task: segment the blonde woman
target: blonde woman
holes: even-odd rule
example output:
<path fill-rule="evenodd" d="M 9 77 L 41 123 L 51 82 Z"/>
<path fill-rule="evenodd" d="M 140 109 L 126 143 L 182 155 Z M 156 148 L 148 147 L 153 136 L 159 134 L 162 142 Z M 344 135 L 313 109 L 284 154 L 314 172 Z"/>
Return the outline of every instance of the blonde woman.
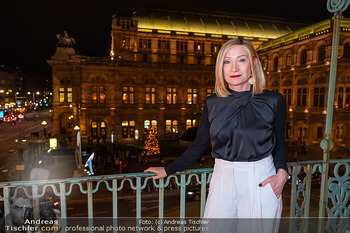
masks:
<path fill-rule="evenodd" d="M 212 156 L 216 159 L 212 178 L 210 184 L 209 193 L 205 209 L 204 218 L 280 218 L 282 211 L 282 190 L 287 179 L 287 168 L 284 136 L 285 116 L 286 110 L 284 100 L 281 94 L 265 90 L 265 77 L 256 51 L 251 43 L 246 40 L 233 39 L 226 42 L 219 51 L 216 64 L 216 82 L 215 89 L 216 93 L 207 98 L 203 109 L 202 118 L 195 141 L 188 147 L 181 157 L 166 167 L 150 167 L 145 171 L 157 173 L 154 179 L 162 178 L 174 173 L 186 169 L 197 160 L 211 142 L 212 148 Z"/>

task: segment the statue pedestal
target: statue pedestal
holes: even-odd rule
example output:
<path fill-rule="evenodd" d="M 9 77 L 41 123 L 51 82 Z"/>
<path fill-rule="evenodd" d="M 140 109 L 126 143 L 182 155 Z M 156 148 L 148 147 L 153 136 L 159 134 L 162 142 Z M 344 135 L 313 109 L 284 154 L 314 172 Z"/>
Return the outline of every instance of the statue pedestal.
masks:
<path fill-rule="evenodd" d="M 73 48 L 65 47 L 58 47 L 56 50 L 55 54 L 52 57 L 51 55 L 51 60 L 68 60 L 73 56 L 76 54 L 74 49 Z"/>

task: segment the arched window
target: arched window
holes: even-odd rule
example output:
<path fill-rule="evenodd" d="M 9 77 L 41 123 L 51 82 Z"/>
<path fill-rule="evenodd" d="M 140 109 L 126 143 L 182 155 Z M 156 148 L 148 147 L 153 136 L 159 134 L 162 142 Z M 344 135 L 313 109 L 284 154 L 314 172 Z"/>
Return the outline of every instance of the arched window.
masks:
<path fill-rule="evenodd" d="M 286 68 L 290 68 L 292 64 L 292 53 L 288 53 L 286 56 Z"/>
<path fill-rule="evenodd" d="M 318 52 L 318 62 L 320 62 L 324 61 L 325 57 L 325 47 L 326 49 L 325 45 L 321 45 L 320 47 L 319 45 Z"/>
<path fill-rule="evenodd" d="M 176 120 L 166 120 L 166 133 L 178 133 L 178 121 Z"/>
<path fill-rule="evenodd" d="M 122 124 L 122 137 L 125 138 L 134 138 L 135 136 L 135 121 L 123 121 Z"/>
<path fill-rule="evenodd" d="M 300 56 L 300 65 L 306 65 L 307 59 L 307 50 L 305 49 L 301 51 Z"/>
<path fill-rule="evenodd" d="M 91 134 L 93 138 L 99 137 L 98 136 L 98 130 L 97 132 L 98 128 L 98 125 L 96 121 L 93 121 L 91 124 Z"/>
<path fill-rule="evenodd" d="M 152 120 L 151 123 L 151 127 L 154 128 L 154 131 L 157 132 L 157 121 L 156 120 Z"/>
<path fill-rule="evenodd" d="M 276 56 L 273 60 L 273 70 L 277 70 L 278 68 L 278 57 Z"/>
<path fill-rule="evenodd" d="M 344 46 L 344 50 L 343 57 L 346 58 L 350 58 L 350 44 L 349 43 L 345 43 Z"/>
<path fill-rule="evenodd" d="M 100 121 L 100 132 L 101 138 L 105 139 L 107 135 L 107 131 L 106 124 L 103 120 L 101 123 Z"/>

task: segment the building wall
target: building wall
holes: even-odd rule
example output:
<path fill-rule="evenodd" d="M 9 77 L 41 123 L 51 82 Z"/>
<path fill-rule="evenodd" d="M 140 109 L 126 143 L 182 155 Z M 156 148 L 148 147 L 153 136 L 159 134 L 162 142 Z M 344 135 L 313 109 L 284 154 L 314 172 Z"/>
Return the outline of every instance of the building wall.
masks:
<path fill-rule="evenodd" d="M 285 97 L 287 106 L 286 133 L 286 141 L 290 144 L 307 144 L 305 145 L 319 144 L 324 137 L 326 119 L 330 68 L 332 41 L 332 33 L 328 30 L 323 30 L 323 33 L 315 31 L 301 40 L 295 39 L 299 42 L 281 44 L 275 48 L 271 47 L 259 52 L 262 63 L 267 63 L 265 71 L 269 89 L 282 93 Z M 350 145 L 350 72 L 349 68 L 350 56 L 350 33 L 343 29 L 340 38 L 338 66 L 336 80 L 335 104 L 332 131 L 332 141 L 335 143 L 336 149 Z"/>
<path fill-rule="evenodd" d="M 89 138 L 93 140 L 111 140 L 111 133 L 120 142 L 134 142 L 137 130 L 140 138 L 145 138 L 147 130 L 152 126 L 152 121 L 156 121 L 157 137 L 161 139 L 177 139 L 188 128 L 199 124 L 204 101 L 213 91 L 215 83 L 214 73 L 216 56 L 222 44 L 228 40 L 228 35 L 217 39 L 211 35 L 197 36 L 193 34 L 183 35 L 175 32 L 163 33 L 154 30 L 148 31 L 140 30 L 131 18 L 112 19 L 112 36 L 110 57 L 100 58 L 77 56 L 72 48 L 58 48 L 55 54 L 48 63 L 52 66 L 53 84 L 53 117 L 54 125 L 53 134 L 66 133 L 72 134 L 74 125 L 80 126 L 83 142 L 87 142 Z M 323 139 L 326 111 L 331 48 L 330 21 L 318 23 L 313 29 L 305 28 L 302 34 L 296 30 L 296 35 L 290 34 L 262 44 L 263 38 L 252 38 L 252 42 L 259 48 L 260 58 L 266 72 L 267 88 L 282 93 L 287 101 L 286 140 L 289 144 L 317 144 Z M 343 147 L 350 144 L 349 126 L 350 74 L 348 68 L 350 60 L 349 33 L 343 29 L 340 41 L 337 86 L 332 134 L 337 147 Z M 154 95 L 154 102 L 148 102 L 147 94 Z M 190 97 L 197 96 L 196 103 L 191 103 Z"/>
<path fill-rule="evenodd" d="M 120 61 L 97 59 L 90 61 L 70 53 L 68 60 L 62 60 L 63 51 L 56 51 L 56 55 L 48 62 L 53 68 L 53 117 L 54 125 L 53 134 L 72 133 L 75 125 L 79 125 L 83 136 L 82 140 L 104 138 L 101 126 L 105 125 L 106 132 L 105 134 L 106 140 L 110 140 L 112 131 L 117 140 L 128 141 L 133 141 L 135 137 L 134 130 L 138 130 L 140 138 L 146 137 L 145 121 L 157 121 L 157 137 L 167 139 L 177 139 L 181 133 L 185 132 L 187 127 L 198 126 L 204 101 L 209 94 L 213 92 L 214 84 L 214 71 L 213 66 L 209 67 L 194 65 L 189 67 L 184 65 L 172 64 L 155 65 L 151 63 L 125 62 Z M 97 125 L 97 134 L 93 131 L 94 121 Z M 167 127 L 165 122 L 170 120 L 172 124 Z M 191 120 L 191 125 L 186 127 L 187 120 Z M 61 48 L 57 49 L 73 51 L 69 48 Z M 67 98 L 72 93 L 72 99 Z M 190 96 L 196 100 L 191 100 Z"/>
<path fill-rule="evenodd" d="M 15 95 L 16 91 L 16 75 L 13 73 L 5 71 L 0 71 L 0 109 L 3 108 L 8 108 L 13 106 L 16 101 Z"/>

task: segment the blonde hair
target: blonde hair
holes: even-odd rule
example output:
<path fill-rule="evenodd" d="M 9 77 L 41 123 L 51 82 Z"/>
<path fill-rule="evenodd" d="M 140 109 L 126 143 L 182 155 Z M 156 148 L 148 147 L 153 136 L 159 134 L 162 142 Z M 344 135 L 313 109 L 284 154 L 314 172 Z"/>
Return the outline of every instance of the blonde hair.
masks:
<path fill-rule="evenodd" d="M 232 39 L 224 44 L 220 50 L 217 57 L 216 62 L 215 75 L 216 79 L 215 88 L 216 95 L 219 97 L 227 97 L 232 94 L 227 90 L 227 83 L 224 78 L 223 65 L 224 59 L 228 51 L 232 48 L 239 45 L 243 46 L 247 49 L 251 66 L 252 75 L 253 83 L 253 94 L 261 94 L 265 89 L 265 78 L 263 70 L 256 51 L 253 45 L 248 40 Z"/>

